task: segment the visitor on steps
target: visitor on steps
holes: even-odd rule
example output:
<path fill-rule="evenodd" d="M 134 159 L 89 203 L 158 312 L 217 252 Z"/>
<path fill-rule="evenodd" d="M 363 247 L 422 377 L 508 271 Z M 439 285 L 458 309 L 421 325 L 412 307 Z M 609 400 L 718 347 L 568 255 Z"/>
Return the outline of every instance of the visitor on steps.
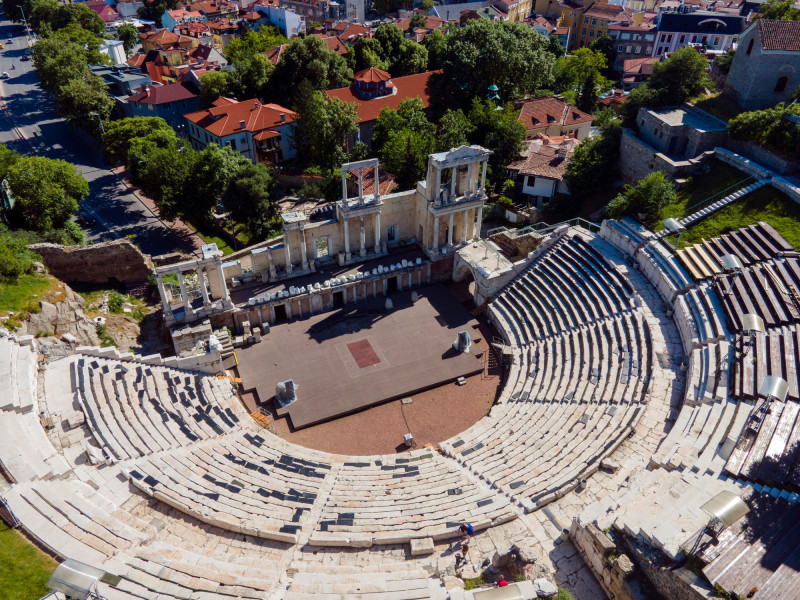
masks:
<path fill-rule="evenodd" d="M 465 535 L 467 540 L 473 535 L 473 525 L 466 523 L 463 524 L 458 527 L 458 532 Z"/>

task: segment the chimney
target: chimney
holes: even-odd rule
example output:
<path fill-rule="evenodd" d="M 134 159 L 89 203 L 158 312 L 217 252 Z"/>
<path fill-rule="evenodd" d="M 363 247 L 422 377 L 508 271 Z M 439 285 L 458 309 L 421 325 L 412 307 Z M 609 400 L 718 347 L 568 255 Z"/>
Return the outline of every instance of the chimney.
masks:
<path fill-rule="evenodd" d="M 150 91 L 151 91 L 149 86 L 145 86 L 144 90 L 147 98 L 148 97 L 150 96 Z"/>
<path fill-rule="evenodd" d="M 240 129 L 245 129 L 246 127 L 246 121 L 241 119 L 239 123 Z"/>
<path fill-rule="evenodd" d="M 286 117 L 285 113 L 280 113 L 280 122 L 283 123 L 285 122 L 286 118 Z"/>

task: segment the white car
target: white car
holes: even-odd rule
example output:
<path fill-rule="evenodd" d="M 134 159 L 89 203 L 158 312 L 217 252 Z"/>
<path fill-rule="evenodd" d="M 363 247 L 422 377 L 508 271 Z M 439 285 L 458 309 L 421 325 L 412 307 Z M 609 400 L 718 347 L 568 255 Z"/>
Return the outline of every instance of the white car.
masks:
<path fill-rule="evenodd" d="M 8 72 L 2 72 L 2 74 L 0 77 L 0 79 L 4 79 L 3 80 L 11 78 Z"/>

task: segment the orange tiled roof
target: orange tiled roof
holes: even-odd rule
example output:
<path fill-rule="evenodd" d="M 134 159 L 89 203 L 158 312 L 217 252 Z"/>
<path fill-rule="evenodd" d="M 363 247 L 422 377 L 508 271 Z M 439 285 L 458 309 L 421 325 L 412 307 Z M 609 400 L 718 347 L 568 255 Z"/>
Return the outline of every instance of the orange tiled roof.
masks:
<path fill-rule="evenodd" d="M 543 97 L 523 101 L 518 119 L 528 130 L 555 124 L 568 125 L 594 121 L 595 117 L 570 105 L 563 100 L 555 97 Z"/>
<path fill-rule="evenodd" d="M 332 98 L 336 98 L 349 103 L 356 102 L 357 123 L 368 122 L 376 119 L 383 108 L 396 109 L 405 98 L 419 98 L 426 109 L 430 104 L 430 98 L 428 88 L 428 79 L 435 72 L 424 72 L 418 74 L 391 79 L 397 89 L 397 93 L 369 100 L 365 99 L 356 92 L 354 86 L 327 91 L 327 95 Z"/>
<path fill-rule="evenodd" d="M 605 19 L 609 19 L 617 17 L 620 13 L 624 12 L 624 8 L 621 6 L 611 4 L 599 3 L 594 3 L 589 9 L 584 12 L 584 16 Z"/>
<path fill-rule="evenodd" d="M 572 154 L 577 144 L 576 140 L 559 138 L 551 139 L 544 137 L 541 144 L 537 141 L 530 143 L 527 157 L 508 165 L 507 169 L 517 171 L 521 174 L 558 180 L 563 179 L 569 163 L 569 158 Z"/>
<path fill-rule="evenodd" d="M 759 19 L 757 24 L 761 48 L 768 51 L 800 52 L 800 21 L 782 21 Z"/>
<path fill-rule="evenodd" d="M 366 83 L 376 83 L 388 81 L 392 78 L 388 72 L 372 67 L 370 67 L 355 74 L 353 80 Z"/>
<path fill-rule="evenodd" d="M 623 68 L 625 75 L 632 74 L 648 75 L 652 74 L 654 64 L 659 62 L 660 58 L 649 57 L 644 58 L 638 58 L 625 60 L 624 63 Z"/>
<path fill-rule="evenodd" d="M 256 133 L 287 123 L 295 122 L 298 117 L 297 113 L 276 104 L 262 104 L 256 99 L 251 99 L 239 102 L 228 98 L 221 98 L 213 103 L 212 108 L 184 115 L 186 119 L 194 123 L 218 137 L 222 137 L 244 130 Z M 244 128 L 240 127 L 241 121 L 245 124 Z M 282 122 L 281 113 L 286 117 Z"/>

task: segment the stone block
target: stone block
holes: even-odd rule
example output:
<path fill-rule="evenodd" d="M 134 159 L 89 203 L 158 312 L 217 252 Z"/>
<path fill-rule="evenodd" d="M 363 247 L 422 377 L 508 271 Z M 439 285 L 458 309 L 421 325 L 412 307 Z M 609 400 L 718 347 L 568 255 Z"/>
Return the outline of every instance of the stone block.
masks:
<path fill-rule="evenodd" d="M 555 596 L 558 592 L 557 586 L 548 580 L 543 578 L 538 578 L 533 581 L 534 590 L 536 593 L 538 598 L 550 598 Z"/>
<path fill-rule="evenodd" d="M 412 539 L 410 542 L 410 552 L 412 556 L 420 556 L 430 554 L 434 552 L 434 543 L 432 538 L 426 537 L 427 538 Z"/>

